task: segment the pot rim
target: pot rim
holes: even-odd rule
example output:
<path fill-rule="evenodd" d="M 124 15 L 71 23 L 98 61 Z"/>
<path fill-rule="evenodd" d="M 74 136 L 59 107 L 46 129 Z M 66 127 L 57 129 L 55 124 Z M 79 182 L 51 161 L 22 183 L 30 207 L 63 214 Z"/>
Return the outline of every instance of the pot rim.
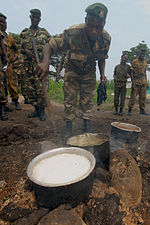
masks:
<path fill-rule="evenodd" d="M 141 132 L 141 128 L 135 125 L 128 123 L 116 122 L 112 122 L 111 125 L 113 127 L 117 128 L 117 129 L 125 131 L 130 132 L 140 133 Z M 124 125 L 137 129 L 133 131 L 123 128 L 120 128 L 119 125 Z"/>
<path fill-rule="evenodd" d="M 93 154 L 89 152 L 88 151 L 81 148 L 75 147 L 61 147 L 63 148 L 58 148 L 51 150 L 46 151 L 46 152 L 39 155 L 34 158 L 29 164 L 27 168 L 27 174 L 30 180 L 34 183 L 41 186 L 46 187 L 60 187 L 70 185 L 79 182 L 84 179 L 88 177 L 93 171 L 95 167 L 96 161 L 96 160 Z M 90 161 L 90 165 L 91 165 L 89 170 L 82 176 L 76 179 L 69 182 L 61 183 L 57 184 L 42 182 L 38 180 L 33 177 L 33 169 L 36 164 L 42 160 L 46 158 L 48 157 L 46 156 L 54 156 L 58 154 L 61 153 L 59 154 L 68 153 L 75 154 L 79 155 L 84 156 Z"/>

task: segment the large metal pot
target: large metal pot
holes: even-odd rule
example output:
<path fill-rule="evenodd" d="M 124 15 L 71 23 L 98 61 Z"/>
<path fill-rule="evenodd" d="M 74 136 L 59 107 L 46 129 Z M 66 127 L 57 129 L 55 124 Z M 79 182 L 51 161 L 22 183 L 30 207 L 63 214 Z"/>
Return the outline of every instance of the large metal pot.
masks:
<path fill-rule="evenodd" d="M 27 169 L 27 174 L 29 178 L 33 183 L 33 187 L 35 194 L 36 199 L 38 204 L 41 206 L 53 209 L 57 207 L 61 204 L 69 203 L 72 207 L 76 206 L 76 205 L 85 200 L 86 200 L 91 191 L 93 184 L 93 173 L 95 166 L 95 161 L 96 161 L 93 155 L 85 150 L 79 148 L 73 147 L 65 147 L 63 148 L 59 148 L 51 150 L 39 155 L 30 162 Z M 70 154 L 74 154 L 85 157 L 89 162 L 90 167 L 89 168 L 87 172 L 77 179 L 67 182 L 62 183 L 62 182 L 56 184 L 52 183 L 41 182 L 41 181 L 34 177 L 34 168 L 42 161 L 43 163 L 45 159 L 50 158 L 54 156 L 58 156 L 61 154 L 66 154 L 64 153 Z"/>
<path fill-rule="evenodd" d="M 80 135 L 74 136 L 68 139 L 67 144 L 70 146 L 74 146 L 86 149 L 87 151 L 92 153 L 95 156 L 96 160 L 96 164 L 100 166 L 104 166 L 108 163 L 110 154 L 110 145 L 109 138 L 105 137 L 102 134 L 98 133 L 85 133 Z"/>
<path fill-rule="evenodd" d="M 113 122 L 111 124 L 111 139 L 114 140 L 120 141 L 124 143 L 130 144 L 134 144 L 137 143 L 138 138 L 140 131 L 141 133 L 141 128 L 136 126 L 136 125 L 131 124 L 127 123 Z"/>

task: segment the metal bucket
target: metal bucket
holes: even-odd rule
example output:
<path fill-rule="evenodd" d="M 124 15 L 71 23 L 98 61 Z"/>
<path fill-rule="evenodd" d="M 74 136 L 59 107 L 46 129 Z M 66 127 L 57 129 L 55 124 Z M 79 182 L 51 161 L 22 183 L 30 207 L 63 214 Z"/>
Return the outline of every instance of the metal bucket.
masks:
<path fill-rule="evenodd" d="M 141 128 L 140 128 L 135 125 L 127 123 L 113 122 L 111 124 L 111 139 L 113 140 L 117 140 L 122 142 L 125 143 L 129 144 L 133 144 L 137 143 L 138 138 L 140 131 L 141 133 Z"/>
<path fill-rule="evenodd" d="M 96 164 L 100 166 L 105 167 L 105 164 L 107 164 L 109 160 L 110 152 L 110 145 L 109 138 L 105 137 L 102 134 L 98 133 L 86 133 L 72 137 L 68 139 L 67 144 L 70 146 L 75 146 L 86 149 L 87 151 L 92 153 L 95 156 L 96 160 Z"/>
<path fill-rule="evenodd" d="M 72 207 L 74 207 L 81 202 L 85 201 L 90 193 L 93 186 L 93 172 L 95 167 L 95 163 L 96 161 L 93 155 L 85 150 L 79 148 L 71 147 L 69 148 L 65 147 L 63 148 L 59 148 L 52 150 L 50 150 L 44 153 L 39 155 L 30 162 L 27 169 L 27 174 L 29 178 L 33 183 L 33 187 L 38 205 L 42 206 L 47 208 L 54 209 L 60 205 L 61 204 L 69 203 Z M 62 183 L 62 182 L 56 184 L 52 183 L 42 182 L 36 178 L 35 179 L 34 172 L 34 168 L 42 161 L 48 158 L 55 157 L 53 156 L 58 156 L 61 154 L 67 154 L 65 153 L 70 154 L 77 154 L 76 155 L 85 157 L 89 162 L 90 167 L 89 168 L 87 172 L 77 179 L 73 180 L 70 182 L 66 182 Z"/>

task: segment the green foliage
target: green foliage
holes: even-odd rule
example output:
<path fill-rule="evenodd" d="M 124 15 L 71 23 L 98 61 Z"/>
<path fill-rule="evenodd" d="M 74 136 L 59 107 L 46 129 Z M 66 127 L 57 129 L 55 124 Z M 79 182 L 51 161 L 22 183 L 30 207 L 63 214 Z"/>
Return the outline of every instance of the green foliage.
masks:
<path fill-rule="evenodd" d="M 137 46 L 130 48 L 129 52 L 128 50 L 126 50 L 122 51 L 122 54 L 127 54 L 129 58 L 129 62 L 133 62 L 131 61 L 134 60 L 138 55 L 141 49 L 145 49 L 146 51 L 146 58 L 148 65 L 147 70 L 150 71 L 150 50 L 147 45 L 143 40 L 142 42 L 137 45 Z"/>

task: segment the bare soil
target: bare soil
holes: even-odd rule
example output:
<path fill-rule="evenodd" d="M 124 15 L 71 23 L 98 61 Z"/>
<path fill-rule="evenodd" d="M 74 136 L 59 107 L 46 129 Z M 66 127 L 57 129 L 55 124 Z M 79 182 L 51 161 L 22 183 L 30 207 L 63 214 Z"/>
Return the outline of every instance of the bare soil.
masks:
<path fill-rule="evenodd" d="M 20 102 L 22 110 L 18 111 L 14 109 L 13 112 L 8 112 L 9 121 L 0 121 L 0 224 L 13 224 L 13 222 L 19 218 L 31 213 L 38 208 L 33 193 L 30 189 L 30 183 L 26 174 L 27 167 L 31 160 L 41 152 L 41 142 L 46 141 L 51 141 L 53 146 L 58 147 L 62 147 L 67 144 L 62 140 L 65 123 L 63 117 L 63 105 L 55 102 L 52 103 L 52 113 L 51 118 L 46 111 L 47 121 L 42 122 L 37 118 L 28 118 L 28 113 L 33 112 L 33 107 L 30 105 L 25 105 L 21 98 Z M 150 116 L 139 115 L 138 105 L 136 105 L 132 116 L 128 117 L 126 109 L 123 116 L 115 115 L 114 116 L 112 111 L 103 110 L 97 111 L 96 106 L 93 109 L 93 118 L 91 122 L 91 132 L 96 133 L 101 133 L 109 137 L 111 129 L 111 122 L 115 121 L 120 122 L 130 123 L 138 126 L 142 129 L 136 151 L 132 155 L 136 161 L 141 171 L 143 182 L 143 195 L 141 204 L 135 210 L 126 210 L 130 219 L 127 224 L 150 224 L 150 148 Z M 82 134 L 83 121 L 78 117 L 73 123 L 73 135 Z M 148 102 L 146 105 L 146 109 L 150 114 L 150 106 Z M 93 222 L 94 225 L 101 224 L 109 225 L 110 224 Z M 14 108 L 9 101 L 8 106 Z M 99 204 L 99 200 L 95 200 L 95 204 Z M 81 215 L 80 208 L 77 212 Z M 113 198 L 107 198 L 112 201 L 113 201 Z M 97 174 L 97 178 L 102 179 Z M 100 187 L 101 191 L 102 193 L 102 187 Z M 17 207 L 18 211 L 15 210 Z M 95 192 L 97 191 L 95 187 Z"/>

